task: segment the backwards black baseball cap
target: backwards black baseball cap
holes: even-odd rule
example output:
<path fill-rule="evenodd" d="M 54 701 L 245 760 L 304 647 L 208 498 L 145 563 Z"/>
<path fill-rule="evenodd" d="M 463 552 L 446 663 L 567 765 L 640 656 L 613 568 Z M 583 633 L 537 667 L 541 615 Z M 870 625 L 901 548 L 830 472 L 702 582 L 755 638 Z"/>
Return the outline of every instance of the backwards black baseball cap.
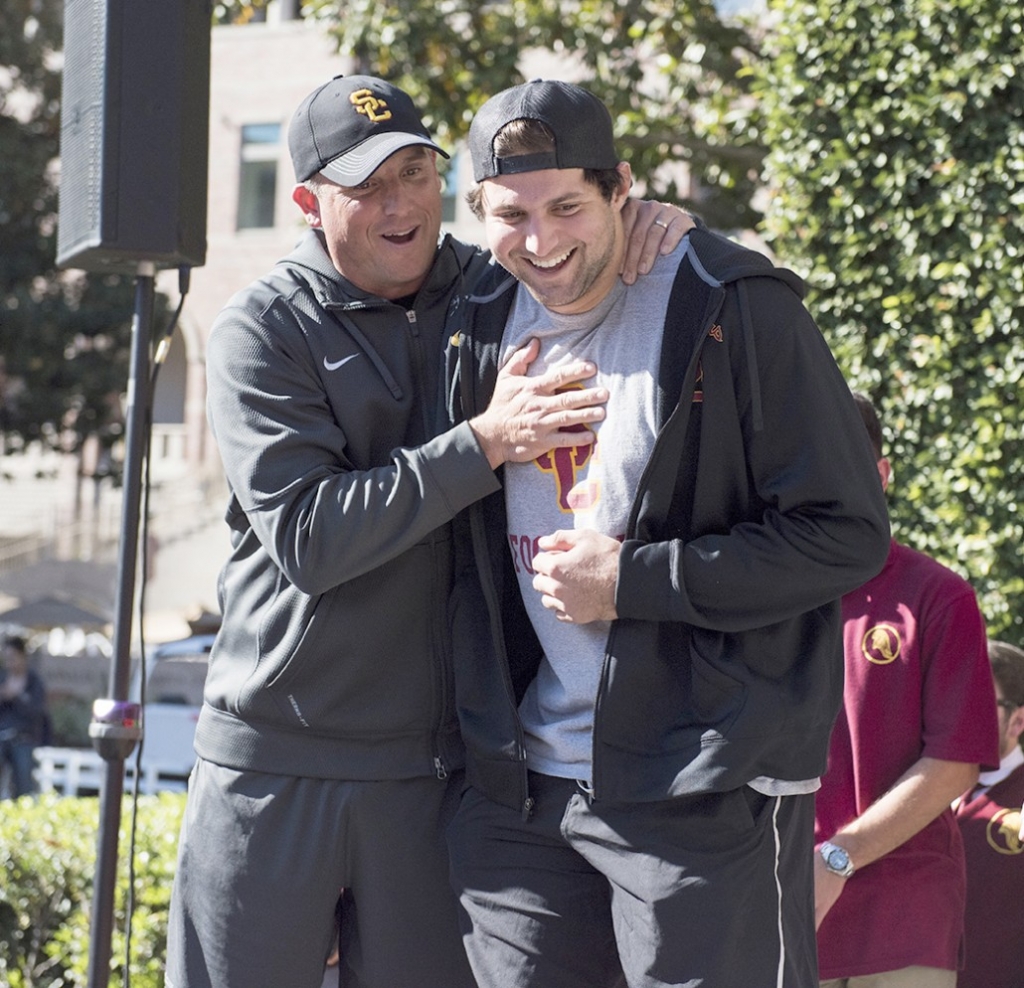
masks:
<path fill-rule="evenodd" d="M 615 169 L 620 160 L 615 150 L 612 119 L 605 105 L 591 92 L 573 84 L 538 79 L 503 91 L 486 102 L 473 119 L 468 139 L 475 181 L 479 182 L 496 176 L 548 169 Z M 545 124 L 555 137 L 555 151 L 498 158 L 494 152 L 494 139 L 506 125 L 517 120 L 536 120 Z"/>
<path fill-rule="evenodd" d="M 365 181 L 390 155 L 407 146 L 424 145 L 448 158 L 447 154 L 433 142 L 409 96 L 398 88 L 376 77 L 363 75 L 339 76 L 322 85 L 306 97 L 293 116 L 289 130 L 289 146 L 297 181 L 302 182 L 319 173 L 345 186 L 356 186 Z"/>

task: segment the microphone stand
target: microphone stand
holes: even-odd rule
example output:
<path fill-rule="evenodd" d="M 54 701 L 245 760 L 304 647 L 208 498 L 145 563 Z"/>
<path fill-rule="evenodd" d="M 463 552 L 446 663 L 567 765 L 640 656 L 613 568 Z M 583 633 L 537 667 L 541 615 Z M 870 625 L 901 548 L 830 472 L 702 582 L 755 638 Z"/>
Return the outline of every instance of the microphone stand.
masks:
<path fill-rule="evenodd" d="M 94 748 L 105 759 L 99 799 L 100 816 L 97 843 L 97 863 L 94 881 L 87 982 L 88 988 L 108 988 L 109 982 L 119 835 L 124 784 L 125 762 L 142 736 L 139 704 L 128 700 L 131 665 L 131 644 L 143 469 L 146 446 L 150 382 L 149 366 L 154 313 L 155 265 L 148 261 L 139 264 L 136 284 L 126 422 L 126 439 L 117 591 L 115 601 L 113 651 L 110 674 L 110 698 L 95 700 L 89 732 Z"/>

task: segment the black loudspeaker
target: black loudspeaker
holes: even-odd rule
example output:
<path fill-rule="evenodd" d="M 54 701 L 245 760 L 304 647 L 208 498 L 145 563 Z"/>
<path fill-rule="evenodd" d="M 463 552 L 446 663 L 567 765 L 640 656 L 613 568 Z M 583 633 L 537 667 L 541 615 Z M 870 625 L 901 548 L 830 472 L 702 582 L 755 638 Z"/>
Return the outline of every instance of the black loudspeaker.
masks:
<path fill-rule="evenodd" d="M 199 266 L 205 262 L 209 131 L 211 0 L 65 0 L 57 265 L 93 271 L 134 273 L 144 260 L 158 267 Z"/>

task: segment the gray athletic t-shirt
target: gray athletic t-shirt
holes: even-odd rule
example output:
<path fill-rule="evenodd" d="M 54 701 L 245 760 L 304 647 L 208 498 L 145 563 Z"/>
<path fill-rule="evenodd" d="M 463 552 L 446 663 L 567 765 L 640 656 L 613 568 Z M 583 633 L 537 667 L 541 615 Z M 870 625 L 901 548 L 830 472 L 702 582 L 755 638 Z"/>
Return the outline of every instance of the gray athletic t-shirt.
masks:
<path fill-rule="evenodd" d="M 527 464 L 506 463 L 505 480 L 509 543 L 526 607 L 545 653 L 541 666 L 522 701 L 520 712 L 526 733 L 529 768 L 545 774 L 590 782 L 594 707 L 609 628 L 608 621 L 581 625 L 559 622 L 551 610 L 545 609 L 531 583 L 538 538 L 561 529 L 591 529 L 622 540 L 638 481 L 654 446 L 656 434 L 655 393 L 666 308 L 683 247 L 658 260 L 652 273 L 630 287 L 618 280 L 610 293 L 590 312 L 564 316 L 543 308 L 521 284 L 503 334 L 504 359 L 534 336 L 541 341 L 540 354 L 529 370 L 533 375 L 574 359 L 587 358 L 599 368 L 595 379 L 584 384 L 605 386 L 610 394 L 605 420 L 596 427 L 597 443 L 552 451 Z"/>

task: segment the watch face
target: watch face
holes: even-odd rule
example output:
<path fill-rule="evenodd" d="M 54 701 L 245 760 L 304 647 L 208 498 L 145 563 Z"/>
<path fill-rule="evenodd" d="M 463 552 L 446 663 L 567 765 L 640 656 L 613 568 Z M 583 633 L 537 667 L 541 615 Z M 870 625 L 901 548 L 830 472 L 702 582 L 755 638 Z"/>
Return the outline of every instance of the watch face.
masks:
<path fill-rule="evenodd" d="M 845 852 L 837 848 L 829 851 L 828 862 L 830 867 L 842 871 L 848 864 L 848 857 Z"/>
<path fill-rule="evenodd" d="M 835 846 L 827 847 L 827 853 L 825 857 L 826 865 L 829 870 L 844 877 L 852 871 L 848 854 L 843 848 Z"/>

